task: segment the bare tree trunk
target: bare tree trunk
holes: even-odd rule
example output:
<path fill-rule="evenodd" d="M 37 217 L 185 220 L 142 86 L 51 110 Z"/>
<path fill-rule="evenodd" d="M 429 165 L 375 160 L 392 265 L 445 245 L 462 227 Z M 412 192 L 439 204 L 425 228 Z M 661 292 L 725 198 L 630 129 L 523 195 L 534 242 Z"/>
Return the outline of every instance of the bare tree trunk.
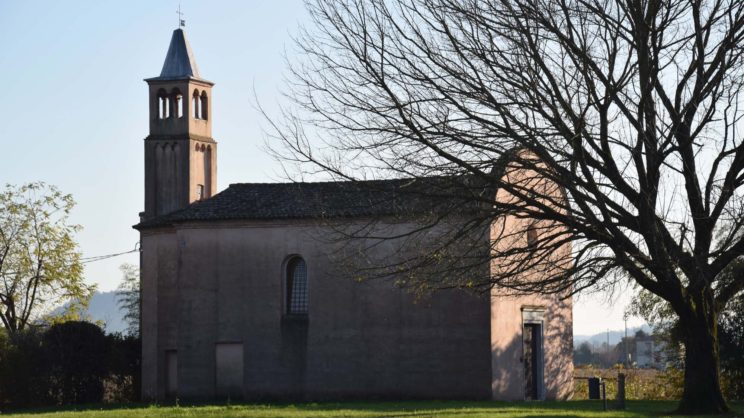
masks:
<path fill-rule="evenodd" d="M 678 408 L 678 412 L 686 414 L 702 414 L 721 413 L 729 411 L 729 407 L 723 397 L 720 382 L 720 372 L 717 322 L 718 316 L 709 304 L 701 298 L 690 311 L 690 315 L 680 319 L 684 335 L 685 357 L 684 393 Z"/>

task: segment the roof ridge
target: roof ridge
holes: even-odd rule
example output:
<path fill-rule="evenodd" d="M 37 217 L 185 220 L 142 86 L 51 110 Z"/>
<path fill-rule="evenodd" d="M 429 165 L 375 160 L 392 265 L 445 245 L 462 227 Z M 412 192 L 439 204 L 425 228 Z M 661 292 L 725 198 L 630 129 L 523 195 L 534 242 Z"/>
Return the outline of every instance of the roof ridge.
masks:
<path fill-rule="evenodd" d="M 228 187 L 237 186 L 246 186 L 269 185 L 295 185 L 293 184 L 302 185 L 327 184 L 354 184 L 359 183 L 392 182 L 412 181 L 442 178 L 447 176 L 433 176 L 431 177 L 412 177 L 384 179 L 358 180 L 337 180 L 315 181 L 307 182 L 303 181 L 291 182 L 244 182 L 230 183 Z"/>

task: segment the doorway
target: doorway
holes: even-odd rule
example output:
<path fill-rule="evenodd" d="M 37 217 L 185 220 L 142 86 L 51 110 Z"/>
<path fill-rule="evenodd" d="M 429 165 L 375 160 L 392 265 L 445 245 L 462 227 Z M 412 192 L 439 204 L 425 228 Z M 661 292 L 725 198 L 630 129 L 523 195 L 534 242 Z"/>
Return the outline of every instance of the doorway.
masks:
<path fill-rule="evenodd" d="M 526 400 L 538 400 L 542 399 L 542 388 L 543 384 L 542 379 L 542 325 L 538 323 L 523 323 L 523 353 L 524 375 L 524 391 Z"/>

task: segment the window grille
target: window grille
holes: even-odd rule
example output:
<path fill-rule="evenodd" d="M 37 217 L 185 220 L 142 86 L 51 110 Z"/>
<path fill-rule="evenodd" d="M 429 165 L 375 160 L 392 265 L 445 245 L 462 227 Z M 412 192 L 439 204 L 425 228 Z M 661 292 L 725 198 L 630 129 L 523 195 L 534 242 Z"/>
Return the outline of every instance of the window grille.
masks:
<path fill-rule="evenodd" d="M 306 262 L 300 257 L 292 259 L 288 264 L 287 273 L 287 314 L 293 314 L 306 315 L 308 311 L 308 288 Z"/>

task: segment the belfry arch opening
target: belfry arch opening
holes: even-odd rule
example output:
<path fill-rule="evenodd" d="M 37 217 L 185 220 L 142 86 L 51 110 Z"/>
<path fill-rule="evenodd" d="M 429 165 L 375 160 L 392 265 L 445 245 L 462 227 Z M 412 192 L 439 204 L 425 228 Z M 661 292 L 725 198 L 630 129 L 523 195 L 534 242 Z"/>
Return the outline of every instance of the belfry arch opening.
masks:
<path fill-rule="evenodd" d="M 200 119 L 201 112 L 200 107 L 201 102 L 199 92 L 196 88 L 192 95 L 192 117 L 195 119 Z"/>
<path fill-rule="evenodd" d="M 202 91 L 200 98 L 201 119 L 206 120 L 208 119 L 208 98 L 207 93 L 206 91 Z"/>
<path fill-rule="evenodd" d="M 166 119 L 170 117 L 170 105 L 168 95 L 164 89 L 160 89 L 157 93 L 157 105 L 158 109 L 157 116 L 160 120 Z"/>
<path fill-rule="evenodd" d="M 178 118 L 182 118 L 184 114 L 184 103 L 183 96 L 179 88 L 173 88 L 171 95 L 173 103 L 173 111 L 174 115 Z"/>

